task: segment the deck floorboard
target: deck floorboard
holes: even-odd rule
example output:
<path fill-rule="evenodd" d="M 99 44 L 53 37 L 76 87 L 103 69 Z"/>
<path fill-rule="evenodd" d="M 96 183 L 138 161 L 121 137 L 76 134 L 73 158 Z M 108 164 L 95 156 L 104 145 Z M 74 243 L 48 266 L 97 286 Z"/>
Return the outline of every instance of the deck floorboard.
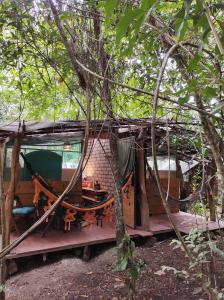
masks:
<path fill-rule="evenodd" d="M 35 255 L 81 247 L 88 245 L 101 244 L 111 242 L 116 240 L 114 227 L 110 224 L 104 224 L 102 227 L 94 225 L 87 227 L 83 227 L 82 229 L 72 228 L 70 232 L 65 233 L 61 231 L 49 230 L 44 238 L 41 237 L 41 232 L 31 234 L 9 254 L 7 256 L 8 259 Z M 177 213 L 172 213 L 172 217 L 174 221 L 181 233 L 188 234 L 192 228 L 198 228 L 199 230 L 206 231 L 208 227 L 210 230 L 216 230 L 220 228 L 224 228 L 224 221 L 214 222 L 209 221 L 208 223 L 203 217 L 183 212 L 179 212 Z M 145 231 L 140 228 L 132 229 L 128 227 L 128 233 L 133 237 L 141 236 L 142 237 L 150 237 L 150 236 L 166 232 L 172 232 L 173 230 L 171 225 L 166 215 L 164 214 L 156 215 L 150 217 L 149 225 L 150 231 Z M 11 237 L 11 243 L 18 237 L 12 234 Z"/>
<path fill-rule="evenodd" d="M 222 221 L 216 222 L 208 221 L 203 217 L 179 211 L 181 212 L 173 213 L 172 212 L 172 217 L 174 221 L 181 233 L 190 234 L 188 233 L 192 230 L 190 229 L 196 228 L 202 231 L 206 231 L 208 228 L 210 231 L 224 228 L 224 222 Z M 149 225 L 150 231 L 154 232 L 153 233 L 153 234 L 157 234 L 165 232 L 172 232 L 173 230 L 171 225 L 166 214 L 158 214 L 160 215 L 156 215 L 150 216 Z"/>
<path fill-rule="evenodd" d="M 34 255 L 41 254 L 75 248 L 86 246 L 88 245 L 101 244 L 114 241 L 116 240 L 115 231 L 114 227 L 110 224 L 106 224 L 101 227 L 94 225 L 80 229 L 72 228 L 71 231 L 65 233 L 61 231 L 51 230 L 48 231 L 45 237 L 41 238 L 41 232 L 38 233 L 34 233 L 29 236 L 15 248 L 12 251 L 7 257 L 9 259 Z M 133 237 L 141 236 L 142 237 L 148 237 L 154 235 L 150 232 L 141 230 L 142 229 L 134 229 L 128 228 L 128 233 Z M 11 242 L 12 242 L 18 237 L 11 233 Z"/>

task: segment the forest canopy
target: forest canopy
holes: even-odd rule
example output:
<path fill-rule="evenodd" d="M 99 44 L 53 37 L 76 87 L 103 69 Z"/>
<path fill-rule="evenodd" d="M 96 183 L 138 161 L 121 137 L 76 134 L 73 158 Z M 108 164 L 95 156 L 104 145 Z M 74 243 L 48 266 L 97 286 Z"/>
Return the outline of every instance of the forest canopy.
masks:
<path fill-rule="evenodd" d="M 152 178 L 155 178 L 164 209 L 184 251 L 188 257 L 190 266 L 201 281 L 203 289 L 211 299 L 218 299 L 218 292 L 211 286 L 203 272 L 199 273 L 203 263 L 198 264 L 198 249 L 195 253 L 189 237 L 183 238 L 170 217 L 168 198 L 161 186 L 156 164 L 156 120 L 162 120 L 166 126 L 166 136 L 163 142 L 167 145 L 168 153 L 171 146 L 188 148 L 195 150 L 189 160 L 197 159 L 202 165 L 201 178 L 210 182 L 210 164 L 213 169 L 213 175 L 217 180 L 218 191 L 216 197 L 221 216 L 224 217 L 224 146 L 223 142 L 224 106 L 224 81 L 223 77 L 224 45 L 224 4 L 222 0 L 90 0 L 1 0 L 0 7 L 0 112 L 1 123 L 10 124 L 16 121 L 85 120 L 86 128 L 81 158 L 77 168 L 67 188 L 76 181 L 82 170 L 82 165 L 85 159 L 90 129 L 89 125 L 91 120 L 105 120 L 117 125 L 110 128 L 111 169 L 113 176 L 114 205 L 117 243 L 117 256 L 120 263 L 120 271 L 128 270 L 134 280 L 138 275 L 138 266 L 133 263 L 133 245 L 125 230 L 125 226 L 122 215 L 121 182 L 119 177 L 117 141 L 119 137 L 117 128 L 121 119 L 130 124 L 133 119 L 150 119 L 150 146 L 154 166 Z M 136 142 L 141 149 L 142 161 L 145 169 L 144 152 L 144 128 L 140 126 Z M 7 210 L 10 220 L 16 179 L 11 181 L 11 192 L 6 197 Z M 183 126 L 182 136 L 169 136 L 171 123 Z M 6 227 L 5 249 L 1 252 L 1 260 L 9 249 L 10 231 L 9 221 Z M 19 132 L 14 147 L 16 154 L 12 155 L 16 171 L 16 155 L 18 161 L 21 136 Z M 205 239 L 193 232 L 193 239 L 201 239 L 203 245 Z M 43 221 L 54 210 L 53 206 L 47 211 Z M 67 190 L 53 204 L 59 204 Z M 204 181 L 200 189 L 202 195 Z"/>
<path fill-rule="evenodd" d="M 194 90 L 199 89 L 202 97 L 204 108 L 212 114 L 222 115 L 222 99 L 223 95 L 222 62 L 223 57 L 203 9 L 202 1 L 112 1 L 56 1 L 59 18 L 65 28 L 68 40 L 74 39 L 76 44 L 78 59 L 82 64 L 96 74 L 103 76 L 102 66 L 103 62 L 100 47 L 103 47 L 107 57 L 107 72 L 114 81 L 152 93 L 151 96 L 114 84 L 111 89 L 111 94 L 114 111 L 117 117 L 147 117 L 151 115 L 153 93 L 161 64 L 167 49 L 175 43 L 182 43 L 177 55 L 170 56 L 161 87 L 160 94 L 172 99 L 176 102 L 160 101 L 157 113 L 159 117 L 167 116 L 171 119 L 192 122 L 198 118 L 198 114 L 181 105 L 188 103 L 194 105 Z M 2 1 L 0 14 L 1 74 L 1 89 L 0 93 L 2 101 L 1 108 L 2 120 L 12 120 L 20 115 L 22 119 L 84 119 L 83 111 L 79 104 L 85 105 L 82 92 L 77 79 L 73 76 L 71 63 L 51 13 L 48 1 Z M 88 74 L 94 96 L 94 118 L 104 118 L 106 113 L 99 90 L 100 80 L 93 75 Z M 223 1 L 213 1 L 209 8 L 211 17 L 215 20 L 214 24 L 216 33 L 223 42 Z M 190 75 L 186 81 L 186 73 Z"/>

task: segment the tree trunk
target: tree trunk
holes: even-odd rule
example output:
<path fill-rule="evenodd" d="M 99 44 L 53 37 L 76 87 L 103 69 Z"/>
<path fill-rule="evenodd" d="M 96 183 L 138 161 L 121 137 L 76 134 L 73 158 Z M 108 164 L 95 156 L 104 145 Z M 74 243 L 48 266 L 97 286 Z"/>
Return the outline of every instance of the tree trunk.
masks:
<path fill-rule="evenodd" d="M 211 149 L 216 166 L 218 175 L 218 196 L 219 198 L 222 202 L 222 216 L 224 213 L 224 168 L 222 156 L 222 151 L 223 144 L 221 138 L 218 134 L 214 126 L 206 116 L 200 113 L 199 113 L 203 128 L 204 133 L 209 144 Z M 197 91 L 195 94 L 195 101 L 198 108 L 204 109 L 203 103 L 201 99 L 200 95 Z"/>
<path fill-rule="evenodd" d="M 4 163 L 5 161 L 5 143 L 0 145 L 0 200 L 1 218 L 2 238 L 2 243 L 1 250 L 2 250 L 4 246 L 4 239 L 3 239 L 5 235 L 4 231 L 5 227 L 5 213 L 4 215 L 5 207 L 5 200 L 3 182 Z M 6 262 L 5 258 L 2 258 L 0 261 L 0 289 L 1 287 L 0 294 L 0 300 L 4 300 L 5 298 L 5 293 L 4 288 L 6 280 L 7 269 L 6 266 Z"/>
<path fill-rule="evenodd" d="M 123 216 L 123 211 L 121 195 L 121 187 L 118 160 L 117 137 L 116 133 L 112 133 L 110 137 L 110 147 L 112 155 L 111 160 L 112 172 L 114 176 L 114 196 L 115 200 L 114 204 L 115 216 L 116 239 L 118 248 L 118 257 L 123 254 L 122 253 L 122 242 L 125 232 L 125 228 Z"/>
<path fill-rule="evenodd" d="M 86 73 L 79 66 L 77 62 L 77 58 L 79 58 L 79 51 L 77 50 L 77 46 L 74 39 L 68 40 L 65 33 L 66 31 L 58 16 L 58 12 L 52 0 L 48 0 L 49 5 L 53 14 L 55 23 L 57 27 L 61 37 L 63 43 L 68 53 L 73 69 L 74 73 L 79 79 L 80 86 L 83 90 L 85 94 L 88 89 L 88 92 L 92 90 L 91 85 L 91 81 L 88 77 Z M 121 200 L 120 191 L 120 187 L 118 165 L 117 135 L 112 133 L 111 137 L 110 144 L 112 155 L 112 168 L 115 175 L 114 191 L 115 203 L 115 211 L 116 229 L 117 241 L 119 245 L 125 233 L 125 228 L 123 218 L 122 204 Z M 102 99 L 108 111 L 108 118 L 112 120 L 113 116 L 112 105 L 110 91 L 108 82 L 104 82 L 102 87 L 101 94 Z M 108 71 L 108 58 L 104 50 L 103 45 L 103 41 L 101 40 L 98 45 L 99 61 L 103 75 L 109 76 Z M 96 14 L 94 18 L 94 27 L 95 35 L 97 35 L 97 40 L 99 40 L 100 32 L 100 23 L 99 14 Z"/>
<path fill-rule="evenodd" d="M 211 165 L 208 166 L 207 170 L 208 180 L 209 180 L 207 184 L 206 189 L 208 201 L 210 213 L 210 220 L 212 221 L 216 221 L 216 207 L 215 190 L 215 184 L 216 180 L 215 176 L 216 170 L 214 160 Z"/>
<path fill-rule="evenodd" d="M 119 139 L 117 131 L 116 131 L 111 128 L 110 141 L 110 148 L 112 156 L 111 159 L 111 165 L 112 171 L 114 178 L 114 195 L 115 203 L 114 201 L 115 218 L 116 238 L 118 249 L 118 259 L 124 254 L 125 248 L 124 250 L 123 240 L 125 233 L 125 227 L 123 213 L 123 208 L 121 194 L 121 186 L 119 170 L 119 161 L 117 141 Z M 96 10 L 94 16 L 94 31 L 96 40 L 98 41 L 97 45 L 102 76 L 105 76 L 106 78 L 110 78 L 109 65 L 109 58 L 108 54 L 104 51 L 104 42 L 102 38 L 100 38 L 100 21 L 99 14 Z M 111 96 L 109 83 L 107 80 L 103 80 L 102 86 L 101 97 L 103 101 L 106 108 L 107 113 L 107 117 L 112 123 L 113 115 L 113 109 Z"/>

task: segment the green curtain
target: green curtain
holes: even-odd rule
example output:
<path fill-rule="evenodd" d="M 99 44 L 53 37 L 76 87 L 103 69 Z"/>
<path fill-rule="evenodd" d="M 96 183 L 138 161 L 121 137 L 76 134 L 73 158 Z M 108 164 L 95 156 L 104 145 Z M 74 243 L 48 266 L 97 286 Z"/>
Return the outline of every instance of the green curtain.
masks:
<path fill-rule="evenodd" d="M 134 171 L 135 161 L 135 141 L 134 137 L 129 137 L 125 138 L 118 140 L 118 147 L 119 167 L 119 171 L 121 183 L 125 182 L 126 179 L 130 172 Z"/>

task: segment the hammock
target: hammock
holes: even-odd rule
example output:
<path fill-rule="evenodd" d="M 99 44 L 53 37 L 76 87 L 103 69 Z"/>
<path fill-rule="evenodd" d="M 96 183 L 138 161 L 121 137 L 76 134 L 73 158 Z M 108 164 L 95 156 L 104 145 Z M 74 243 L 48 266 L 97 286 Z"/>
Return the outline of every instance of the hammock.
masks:
<path fill-rule="evenodd" d="M 81 207 L 78 205 L 68 203 L 66 200 L 61 200 L 60 205 L 65 209 L 64 218 L 63 216 L 64 224 L 64 230 L 69 231 L 71 227 L 71 223 L 77 221 L 75 220 L 80 219 L 88 225 L 95 223 L 99 218 L 103 218 L 107 222 L 113 222 L 113 209 L 114 197 L 110 196 L 102 202 L 86 207 Z M 30 171 L 35 188 L 33 203 L 37 208 L 39 205 L 40 198 L 42 194 L 46 196 L 45 204 L 43 204 L 43 209 L 45 213 L 54 203 L 58 199 L 58 195 L 55 193 L 50 185 L 45 179 L 32 169 L 31 165 L 23 154 L 21 153 L 27 168 Z M 121 189 L 124 196 L 129 186 L 132 182 L 133 172 L 127 178 L 126 182 Z M 81 218 L 79 217 L 81 213 Z M 45 220 L 48 222 L 48 219 Z"/>
<path fill-rule="evenodd" d="M 197 201 L 200 195 L 204 190 L 204 186 L 203 188 L 201 184 L 196 190 L 196 191 L 185 198 L 181 199 L 177 199 L 174 197 L 170 195 L 168 195 L 168 203 L 171 204 L 176 204 L 177 202 L 181 204 L 190 204 Z M 146 163 L 151 179 L 153 191 L 155 194 L 160 196 L 160 194 L 158 188 L 158 187 L 155 176 L 152 172 L 152 171 L 148 163 Z"/>

